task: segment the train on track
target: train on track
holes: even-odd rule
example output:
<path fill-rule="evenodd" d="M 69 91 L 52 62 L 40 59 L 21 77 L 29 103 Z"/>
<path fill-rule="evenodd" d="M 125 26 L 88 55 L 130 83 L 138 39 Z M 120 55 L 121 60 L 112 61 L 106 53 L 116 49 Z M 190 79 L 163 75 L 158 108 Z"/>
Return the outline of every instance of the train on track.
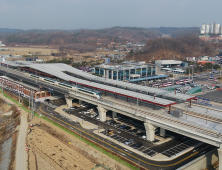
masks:
<path fill-rule="evenodd" d="M 39 75 L 30 74 L 29 75 L 31 78 L 38 79 L 42 81 L 48 82 L 48 83 L 56 85 L 70 90 L 80 93 L 86 94 L 90 96 L 92 96 L 99 99 L 101 98 L 101 95 L 97 92 L 87 89 L 79 87 L 64 83 L 51 79 L 38 76 Z"/>

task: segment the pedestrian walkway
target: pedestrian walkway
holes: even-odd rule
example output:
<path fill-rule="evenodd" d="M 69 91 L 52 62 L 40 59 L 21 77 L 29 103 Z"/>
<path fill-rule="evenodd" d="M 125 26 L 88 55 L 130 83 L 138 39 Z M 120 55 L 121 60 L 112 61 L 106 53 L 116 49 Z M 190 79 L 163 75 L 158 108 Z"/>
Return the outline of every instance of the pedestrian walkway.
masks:
<path fill-rule="evenodd" d="M 62 106 L 56 108 L 55 111 L 56 112 L 65 116 L 66 117 L 67 117 L 75 121 L 79 122 L 82 127 L 86 129 L 97 129 L 98 127 L 98 126 L 87 121 L 86 121 L 83 119 L 67 113 L 62 110 L 67 108 L 67 107 L 66 105 L 62 105 Z"/>
<path fill-rule="evenodd" d="M 15 169 L 18 170 L 27 170 L 27 159 L 28 157 L 26 149 L 25 151 L 26 136 L 28 127 L 27 116 L 28 118 L 28 113 L 24 110 L 16 103 L 12 101 L 4 96 L 4 97 L 1 95 L 5 102 L 9 104 L 13 104 L 19 110 L 21 114 L 21 119 L 20 123 L 19 132 L 17 140 L 16 149 L 16 162 Z"/>

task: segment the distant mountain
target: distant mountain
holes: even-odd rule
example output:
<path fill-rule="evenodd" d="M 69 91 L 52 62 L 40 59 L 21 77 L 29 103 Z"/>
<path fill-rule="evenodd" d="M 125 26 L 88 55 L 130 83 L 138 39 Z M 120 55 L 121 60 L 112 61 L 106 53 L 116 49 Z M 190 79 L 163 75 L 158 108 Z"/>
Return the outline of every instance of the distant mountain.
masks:
<path fill-rule="evenodd" d="M 190 34 L 192 33 L 197 34 L 200 28 L 194 27 L 189 28 L 183 27 L 185 28 L 168 27 L 152 28 L 130 27 L 120 27 L 116 26 L 116 27 L 100 29 L 87 29 L 65 30 L 46 30 L 38 29 L 26 30 L 16 29 L 0 28 L 0 38 L 5 44 L 9 44 L 13 45 L 17 44 L 32 45 L 60 45 L 81 44 L 85 44 L 90 46 L 99 47 L 104 47 L 108 48 L 108 46 L 111 42 L 120 43 L 130 42 L 135 43 L 146 43 L 148 40 L 158 38 L 163 36 L 163 34 L 167 34 L 173 37 L 177 37 L 183 35 Z"/>
<path fill-rule="evenodd" d="M 198 27 L 161 27 L 157 28 L 148 28 L 148 30 L 155 30 L 163 34 L 167 34 L 172 36 L 170 37 L 174 37 L 181 36 L 187 34 L 197 34 L 199 33 L 199 29 L 201 28 Z"/>
<path fill-rule="evenodd" d="M 21 31 L 21 29 L 14 29 L 4 28 L 0 28 L 0 33 L 13 33 L 19 31 Z"/>

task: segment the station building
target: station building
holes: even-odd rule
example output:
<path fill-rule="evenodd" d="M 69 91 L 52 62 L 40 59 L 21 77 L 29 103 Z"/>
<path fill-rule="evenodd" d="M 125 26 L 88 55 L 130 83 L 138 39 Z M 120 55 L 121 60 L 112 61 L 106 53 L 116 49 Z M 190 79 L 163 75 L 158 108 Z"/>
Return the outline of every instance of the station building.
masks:
<path fill-rule="evenodd" d="M 139 62 L 125 61 L 120 64 L 105 63 L 100 65 L 96 65 L 94 69 L 94 72 L 102 77 L 108 78 L 114 80 L 123 81 L 141 78 L 146 77 L 151 77 L 156 75 L 156 65 L 152 64 L 149 64 L 142 61 Z"/>
<path fill-rule="evenodd" d="M 157 67 L 162 68 L 167 68 L 180 67 L 182 63 L 182 61 L 174 60 L 156 60 L 155 63 Z"/>

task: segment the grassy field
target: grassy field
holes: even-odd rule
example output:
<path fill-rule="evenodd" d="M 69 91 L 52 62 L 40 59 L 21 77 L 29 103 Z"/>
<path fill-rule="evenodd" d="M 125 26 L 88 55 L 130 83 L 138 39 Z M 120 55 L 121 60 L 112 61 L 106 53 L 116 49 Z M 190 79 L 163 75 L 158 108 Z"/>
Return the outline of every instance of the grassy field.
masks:
<path fill-rule="evenodd" d="M 12 54 L 13 55 L 23 55 L 27 53 L 35 54 L 36 53 L 45 53 L 45 55 L 49 55 L 53 52 L 51 51 L 56 52 L 57 52 L 57 49 L 53 48 L 37 47 L 3 47 L 6 48 L 13 49 L 13 51 L 0 51 L 0 54 L 8 55 Z"/>

